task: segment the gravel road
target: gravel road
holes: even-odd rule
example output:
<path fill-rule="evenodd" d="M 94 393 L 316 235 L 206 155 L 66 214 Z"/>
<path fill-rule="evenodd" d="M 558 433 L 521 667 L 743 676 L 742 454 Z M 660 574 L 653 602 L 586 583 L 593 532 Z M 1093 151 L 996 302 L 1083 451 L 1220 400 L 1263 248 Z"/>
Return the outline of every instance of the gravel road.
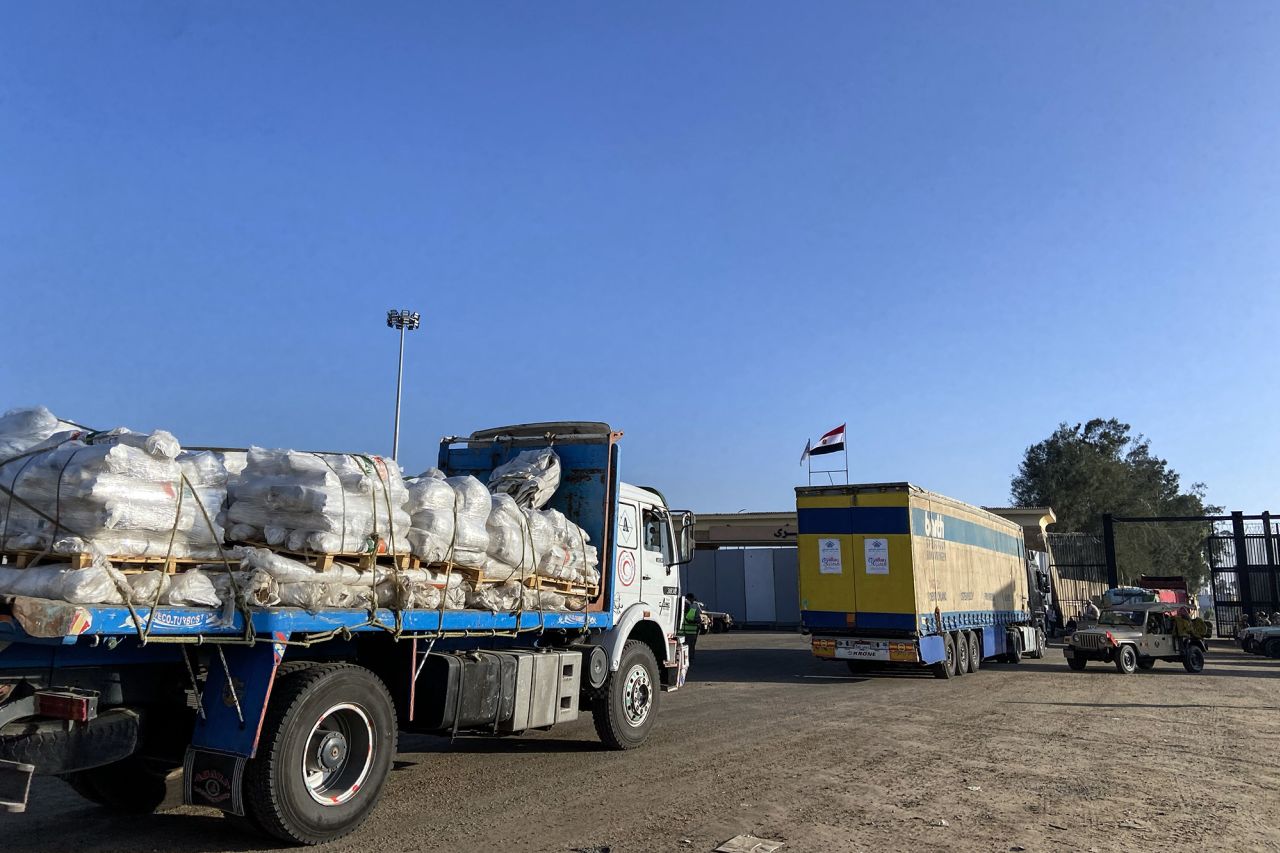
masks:
<path fill-rule="evenodd" d="M 1095 663 L 1082 673 L 1070 672 L 1056 647 L 1044 660 L 993 666 L 948 683 L 913 674 L 850 678 L 841 665 L 815 661 L 797 634 L 737 632 L 703 637 L 688 688 L 661 697 L 660 725 L 645 748 L 625 754 L 601 750 L 588 719 L 535 737 L 502 740 L 401 737 L 401 754 L 379 808 L 357 833 L 325 849 L 339 851 L 707 851 L 741 832 L 786 842 L 785 851 L 985 851 L 1280 850 L 1280 662 L 1238 654 L 1225 643 L 1215 643 L 1205 673 L 1193 677 L 1171 663 L 1128 677 Z M 248 851 L 273 847 L 213 812 L 186 808 L 143 818 L 118 817 L 91 806 L 59 781 L 42 779 L 33 786 L 32 805 L 26 815 L 0 818 L 8 851 Z"/>

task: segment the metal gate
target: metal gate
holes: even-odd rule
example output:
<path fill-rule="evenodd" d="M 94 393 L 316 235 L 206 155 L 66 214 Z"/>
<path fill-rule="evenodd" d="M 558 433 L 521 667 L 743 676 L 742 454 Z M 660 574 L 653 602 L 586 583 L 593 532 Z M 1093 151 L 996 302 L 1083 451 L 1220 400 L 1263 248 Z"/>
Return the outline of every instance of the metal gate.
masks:
<path fill-rule="evenodd" d="M 1276 565 L 1280 549 L 1280 521 L 1273 520 L 1270 513 L 1247 517 L 1240 513 L 1233 513 L 1228 522 L 1220 523 L 1218 530 L 1207 539 L 1206 549 L 1212 576 L 1216 629 L 1219 636 L 1233 637 L 1244 613 L 1253 617 L 1260 613 L 1272 614 L 1280 611 L 1280 568 Z"/>
<path fill-rule="evenodd" d="M 1081 533 L 1046 533 L 1050 556 L 1050 572 L 1060 625 L 1078 617 L 1084 603 L 1091 598 L 1102 595 L 1109 587 L 1107 563 L 1102 539 L 1098 536 Z"/>

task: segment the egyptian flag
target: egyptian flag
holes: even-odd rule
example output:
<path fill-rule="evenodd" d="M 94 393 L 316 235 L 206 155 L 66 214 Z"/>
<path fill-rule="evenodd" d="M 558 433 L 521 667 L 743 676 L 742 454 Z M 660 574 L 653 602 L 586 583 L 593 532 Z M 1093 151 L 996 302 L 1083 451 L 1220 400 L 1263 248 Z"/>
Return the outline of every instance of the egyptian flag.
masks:
<path fill-rule="evenodd" d="M 845 450 L 845 423 L 829 431 L 820 438 L 819 442 L 808 451 L 808 455 L 819 455 L 841 451 Z"/>

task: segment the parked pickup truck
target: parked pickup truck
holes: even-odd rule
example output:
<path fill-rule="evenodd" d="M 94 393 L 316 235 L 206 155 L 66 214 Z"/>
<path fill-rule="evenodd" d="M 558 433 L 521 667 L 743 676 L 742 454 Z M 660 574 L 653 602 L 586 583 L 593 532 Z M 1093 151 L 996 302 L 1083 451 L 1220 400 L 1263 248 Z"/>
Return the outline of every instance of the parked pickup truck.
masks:
<path fill-rule="evenodd" d="M 32 773 L 61 775 L 89 799 L 114 810 L 143 813 L 160 806 L 168 783 L 182 778 L 185 802 L 242 816 L 259 829 L 288 843 L 317 844 L 348 834 L 368 816 L 382 793 L 396 752 L 397 731 L 502 735 L 546 729 L 589 712 L 602 742 L 616 750 L 640 746 L 654 725 L 661 693 L 681 687 L 688 664 L 687 648 L 677 636 L 680 594 L 678 567 L 692 558 L 692 514 L 669 511 L 660 492 L 624 484 L 619 477 L 619 433 L 603 423 L 563 422 L 505 427 L 442 440 L 438 465 L 445 473 L 481 478 L 522 451 L 553 446 L 562 463 L 563 479 L 551 502 L 599 544 L 602 583 L 583 611 L 320 608 L 242 607 L 227 615 L 218 608 L 85 606 L 25 597 L 0 600 L 0 811 L 24 809 Z"/>
<path fill-rule="evenodd" d="M 1200 673 L 1204 667 L 1207 648 L 1202 633 L 1189 618 L 1182 618 L 1183 627 L 1179 630 L 1179 611 L 1186 607 L 1165 602 L 1146 602 L 1127 605 L 1102 611 L 1098 621 L 1068 637 L 1064 652 L 1069 667 L 1076 671 L 1084 670 L 1089 661 L 1112 663 L 1119 672 L 1126 674 L 1152 669 L 1157 661 L 1180 662 L 1189 673 Z"/>

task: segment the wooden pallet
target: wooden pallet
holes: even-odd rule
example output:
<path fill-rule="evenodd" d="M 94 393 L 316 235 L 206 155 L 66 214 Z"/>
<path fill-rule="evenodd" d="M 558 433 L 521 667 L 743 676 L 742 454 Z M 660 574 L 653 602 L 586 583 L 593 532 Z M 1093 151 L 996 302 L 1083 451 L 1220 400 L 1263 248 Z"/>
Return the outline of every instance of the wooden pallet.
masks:
<path fill-rule="evenodd" d="M 472 584 L 497 584 L 518 581 L 528 588 L 559 592 L 563 594 L 593 598 L 598 594 L 599 586 L 579 584 L 564 580 L 529 574 L 522 577 L 518 573 L 509 577 L 485 575 L 481 569 L 447 564 L 433 564 L 427 567 L 436 572 L 459 575 Z"/>
<path fill-rule="evenodd" d="M 537 576 L 529 579 L 528 587 L 535 589 L 558 592 L 563 594 L 593 598 L 598 594 L 599 590 L 598 586 L 580 584 L 560 579 Z"/>
<path fill-rule="evenodd" d="M 201 565 L 219 564 L 219 559 L 199 559 L 166 557 L 115 555 L 103 555 L 115 568 L 126 573 L 150 570 L 161 570 L 171 574 Z M 6 552 L 0 555 L 8 558 L 11 564 L 19 568 L 26 568 L 39 557 L 41 565 L 60 565 L 69 564 L 72 569 L 81 569 L 91 566 L 97 555 L 86 553 L 66 554 L 32 552 Z"/>
<path fill-rule="evenodd" d="M 361 571 L 368 571 L 378 567 L 387 568 L 396 568 L 402 570 L 423 568 L 422 561 L 408 553 L 394 555 L 385 553 L 380 554 L 370 553 L 322 554 L 307 552 L 292 551 L 259 543 L 240 543 L 251 547 L 263 548 L 305 564 L 319 571 L 324 571 L 330 568 L 336 563 L 353 566 Z"/>

